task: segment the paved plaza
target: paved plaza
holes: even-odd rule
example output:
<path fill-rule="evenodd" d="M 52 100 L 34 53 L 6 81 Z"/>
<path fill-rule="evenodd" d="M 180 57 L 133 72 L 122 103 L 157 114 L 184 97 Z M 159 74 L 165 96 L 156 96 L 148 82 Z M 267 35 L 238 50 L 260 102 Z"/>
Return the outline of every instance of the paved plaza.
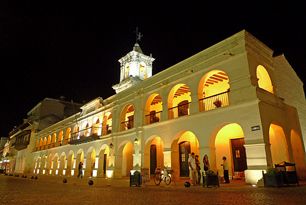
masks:
<path fill-rule="evenodd" d="M 242 183 L 221 184 L 219 188 L 205 188 L 201 186 L 194 186 L 186 189 L 181 181 L 169 186 L 162 184 L 159 187 L 151 183 L 138 187 L 129 187 L 129 179 L 107 180 L 103 179 L 99 180 L 95 180 L 92 186 L 87 185 L 88 179 L 67 178 L 67 183 L 63 183 L 63 178 L 57 177 L 40 177 L 36 180 L 34 179 L 0 175 L 0 204 L 10 205 L 37 204 L 37 205 L 52 204 L 64 205 L 69 204 L 75 205 L 80 204 L 84 205 L 88 204 L 123 205 L 127 204 L 136 205 L 148 205 L 152 204 L 157 205 L 163 205 L 174 204 L 176 205 L 185 204 L 204 205 L 202 204 L 219 205 L 224 204 L 228 205 L 233 204 L 238 205 L 243 204 L 266 205 L 278 205 L 282 204 L 287 205 L 306 205 L 306 184 L 302 182 L 300 186 L 294 186 L 278 188 L 251 187 Z"/>

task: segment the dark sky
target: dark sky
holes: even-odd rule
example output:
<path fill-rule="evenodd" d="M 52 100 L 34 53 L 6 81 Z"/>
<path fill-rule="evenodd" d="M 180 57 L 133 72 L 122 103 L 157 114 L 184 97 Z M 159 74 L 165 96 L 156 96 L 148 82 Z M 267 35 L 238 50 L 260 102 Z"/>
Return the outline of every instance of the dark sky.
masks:
<path fill-rule="evenodd" d="M 153 74 L 157 73 L 182 60 L 213 45 L 243 29 L 247 30 L 277 53 L 284 53 L 288 60 L 302 80 L 306 82 L 303 72 L 306 68 L 306 13 L 303 6 L 290 3 L 278 3 L 274 5 L 261 4 L 256 1 L 247 1 L 238 4 L 217 2 L 216 5 L 208 5 L 205 1 L 200 4 L 158 4 L 152 1 L 123 5 L 119 3 L 110 7 L 100 4 L 82 2 L 82 4 L 63 1 L 52 5 L 46 1 L 33 2 L 29 1 L 19 4 L 12 1 L 0 3 L 0 57 L 1 77 L 0 81 L 1 99 L 0 136 L 6 136 L 13 126 L 21 123 L 27 112 L 45 97 L 56 98 L 64 95 L 68 101 L 72 99 L 76 102 L 89 101 L 99 96 L 106 98 L 114 94 L 112 85 L 119 83 L 119 59 L 131 50 L 135 42 L 135 35 L 134 31 L 137 25 L 143 36 L 140 45 L 145 54 L 152 54 L 155 59 L 153 66 Z"/>

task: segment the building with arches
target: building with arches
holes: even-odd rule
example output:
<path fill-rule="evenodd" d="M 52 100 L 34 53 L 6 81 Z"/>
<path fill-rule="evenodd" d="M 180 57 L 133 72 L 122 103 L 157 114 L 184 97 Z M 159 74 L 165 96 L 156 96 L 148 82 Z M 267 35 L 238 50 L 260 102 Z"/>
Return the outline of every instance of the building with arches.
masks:
<path fill-rule="evenodd" d="M 306 110 L 303 83 L 283 55 L 273 56 L 273 51 L 249 33 L 244 30 L 152 76 L 153 57 L 144 55 L 137 42 L 132 51 L 120 59 L 120 82 L 113 87 L 117 93 L 106 99 L 96 98 L 82 106 L 81 111 L 38 132 L 31 142 L 33 163 L 31 169 L 34 174 L 76 176 L 78 162 L 84 162 L 83 171 L 85 176 L 116 178 L 129 176 L 131 171 L 147 168 L 152 175 L 156 168 L 165 166 L 173 168 L 173 176 L 177 179 L 184 179 L 189 176 L 188 161 L 189 153 L 193 152 L 200 156 L 201 162 L 204 155 L 208 154 L 212 170 L 222 175 L 221 166 L 222 157 L 226 156 L 229 162 L 229 177 L 242 177 L 247 183 L 256 184 L 262 176 L 262 172 L 277 163 L 285 161 L 295 162 L 299 178 L 306 178 L 305 150 L 306 136 Z"/>

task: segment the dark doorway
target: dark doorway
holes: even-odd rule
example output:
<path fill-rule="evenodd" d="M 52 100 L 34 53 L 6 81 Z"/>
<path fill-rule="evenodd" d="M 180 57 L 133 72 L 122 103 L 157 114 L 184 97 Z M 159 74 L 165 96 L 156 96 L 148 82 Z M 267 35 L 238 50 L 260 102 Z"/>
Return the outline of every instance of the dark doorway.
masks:
<path fill-rule="evenodd" d="M 157 166 L 157 160 L 156 145 L 154 144 L 153 143 L 150 147 L 150 174 L 154 175 L 155 174 L 155 170 Z"/>
<path fill-rule="evenodd" d="M 234 172 L 242 172 L 247 169 L 246 156 L 245 147 L 243 146 L 244 144 L 244 140 L 243 138 L 239 138 L 237 139 L 231 139 L 232 152 L 234 165 Z"/>
<path fill-rule="evenodd" d="M 107 158 L 107 154 L 104 154 L 103 163 L 103 171 L 104 177 L 106 174 L 106 166 Z"/>
<path fill-rule="evenodd" d="M 180 171 L 180 177 L 189 177 L 189 172 L 188 159 L 190 151 L 190 142 L 184 141 L 186 142 L 181 142 L 179 145 L 179 153 Z"/>

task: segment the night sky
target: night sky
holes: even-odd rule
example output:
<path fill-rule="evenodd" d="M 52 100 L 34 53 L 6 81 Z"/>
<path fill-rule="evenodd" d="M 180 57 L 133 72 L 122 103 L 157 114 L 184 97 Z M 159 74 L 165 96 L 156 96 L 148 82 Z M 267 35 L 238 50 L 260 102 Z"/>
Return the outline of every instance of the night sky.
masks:
<path fill-rule="evenodd" d="M 99 4 L 82 2 L 82 4 L 60 2 L 62 3 L 52 5 L 46 2 L 30 2 L 18 4 L 8 0 L 8 3 L 2 2 L 0 6 L 0 57 L 1 77 L 0 81 L 1 95 L 1 109 L 0 136 L 7 136 L 9 131 L 16 125 L 20 124 L 28 111 L 46 97 L 53 98 L 65 96 L 68 101 L 81 102 L 87 102 L 99 96 L 106 98 L 115 94 L 111 86 L 119 82 L 119 64 L 118 59 L 127 54 L 132 48 L 135 42 L 135 28 L 138 27 L 143 36 L 140 45 L 145 54 L 151 54 L 156 59 L 153 64 L 153 75 L 207 48 L 244 29 L 248 31 L 268 46 L 278 54 L 284 53 L 289 62 L 302 80 L 306 82 L 304 71 L 306 67 L 306 13 L 303 6 L 290 3 L 278 3 L 274 5 L 260 4 L 256 1 L 247 1 L 243 4 L 225 4 L 219 1 L 216 6 L 205 3 L 189 5 L 175 4 L 158 4 L 152 1 L 140 4 L 118 5 L 109 7 Z"/>

